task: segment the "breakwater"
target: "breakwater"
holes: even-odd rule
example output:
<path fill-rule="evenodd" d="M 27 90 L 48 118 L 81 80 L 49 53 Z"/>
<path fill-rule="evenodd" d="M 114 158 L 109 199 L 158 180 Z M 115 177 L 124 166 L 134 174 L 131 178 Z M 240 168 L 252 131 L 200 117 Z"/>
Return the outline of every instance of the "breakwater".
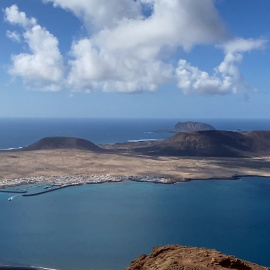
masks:
<path fill-rule="evenodd" d="M 46 190 L 34 193 L 28 193 L 21 195 L 25 197 L 40 195 L 41 194 L 48 193 L 50 192 L 59 190 L 65 188 L 75 186 L 82 185 L 80 184 L 69 184 L 71 185 L 58 186 L 60 187 L 46 189 Z"/>
<path fill-rule="evenodd" d="M 28 192 L 24 190 L 24 191 L 9 190 L 0 190 L 0 192 L 5 193 L 17 193 L 20 194 Z"/>

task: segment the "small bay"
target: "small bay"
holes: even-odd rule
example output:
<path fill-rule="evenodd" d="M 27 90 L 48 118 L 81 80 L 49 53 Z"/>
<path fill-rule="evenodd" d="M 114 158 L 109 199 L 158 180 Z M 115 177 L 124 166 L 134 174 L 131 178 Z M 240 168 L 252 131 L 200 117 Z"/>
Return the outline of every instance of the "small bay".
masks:
<path fill-rule="evenodd" d="M 0 193 L 1 216 L 0 229 L 0 263 L 30 265 L 49 267 L 67 270 L 112 270 L 123 269 L 140 254 L 149 252 L 155 245 L 177 244 L 211 248 L 249 260 L 263 265 L 270 266 L 270 214 L 270 179 L 256 177 L 248 178 L 241 180 L 213 180 L 193 181 L 171 185 L 131 182 L 127 181 L 122 183 L 107 183 L 99 185 L 87 185 L 69 188 L 28 198 L 18 196 L 11 201 L 7 201 L 10 194 Z"/>
<path fill-rule="evenodd" d="M 78 186 L 31 197 L 16 196 L 12 201 L 7 201 L 11 194 L 0 192 L 0 264 L 31 265 L 49 267 L 65 270 L 119 270 L 129 265 L 131 260 L 143 253 L 149 253 L 152 248 L 157 245 L 176 244 L 212 248 L 270 267 L 270 182 L 269 178 L 249 177 L 235 181 L 221 180 L 193 181 L 172 185 L 129 182 Z M 0 118 L 0 149 L 15 148 L 28 145 L 44 137 L 51 136 L 71 136 L 87 139 L 97 144 L 122 142 L 145 139 L 164 139 L 174 135 L 170 133 L 157 133 L 152 131 L 171 129 L 180 119 L 82 119 Z M 201 121 L 211 124 L 218 129 L 229 130 L 270 130 L 270 119 L 255 120 L 206 119 Z"/>

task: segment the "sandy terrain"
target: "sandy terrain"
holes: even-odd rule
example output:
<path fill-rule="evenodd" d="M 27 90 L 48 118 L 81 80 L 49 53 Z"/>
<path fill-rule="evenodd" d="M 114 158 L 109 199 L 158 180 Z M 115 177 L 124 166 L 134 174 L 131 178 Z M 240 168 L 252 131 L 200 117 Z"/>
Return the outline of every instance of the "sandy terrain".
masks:
<path fill-rule="evenodd" d="M 174 181 L 181 181 L 190 179 L 229 178 L 237 176 L 257 175 L 270 177 L 270 157 L 250 158 L 201 158 L 161 157 L 154 157 L 132 154 L 117 154 L 95 153 L 87 151 L 77 150 L 63 150 L 59 149 L 57 150 L 19 151 L 6 151 L 0 152 L 0 180 L 35 176 L 70 175 L 79 174 L 85 176 L 93 174 L 109 174 L 113 176 L 133 176 L 145 174 L 151 176 L 155 176 L 171 178 Z"/>

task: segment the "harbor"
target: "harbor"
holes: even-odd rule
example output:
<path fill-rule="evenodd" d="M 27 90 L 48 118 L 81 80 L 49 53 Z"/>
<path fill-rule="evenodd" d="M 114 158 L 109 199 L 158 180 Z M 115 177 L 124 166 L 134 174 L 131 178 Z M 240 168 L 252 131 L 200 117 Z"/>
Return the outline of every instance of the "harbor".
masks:
<path fill-rule="evenodd" d="M 4 188 L 11 187 L 22 186 L 26 185 L 27 186 L 35 184 L 42 184 L 47 183 L 47 186 L 50 187 L 50 185 L 59 186 L 71 185 L 86 184 L 91 184 L 109 182 L 117 182 L 122 181 L 122 177 L 117 177 L 109 175 L 111 174 L 101 175 L 93 174 L 89 176 L 85 176 L 77 174 L 73 175 L 50 176 L 35 176 L 23 178 L 8 179 L 0 180 L 0 192 L 9 192 L 16 193 L 14 192 L 20 193 L 25 192 L 21 189 L 9 191 Z"/>
<path fill-rule="evenodd" d="M 75 175 L 53 176 L 49 177 L 45 176 L 33 177 L 25 178 L 7 179 L 0 181 L 0 192 L 5 193 L 15 193 L 16 195 L 9 197 L 7 201 L 12 201 L 16 197 L 20 195 L 24 197 L 35 196 L 69 187 L 87 184 L 95 184 L 109 182 L 118 182 L 122 181 L 122 177 L 114 177 L 108 174 L 104 175 L 97 175 L 93 174 L 93 175 L 87 177 L 80 175 Z"/>
<path fill-rule="evenodd" d="M 133 181 L 138 182 L 147 182 L 168 184 L 169 183 L 175 183 L 169 178 L 161 177 L 144 175 L 132 176 L 125 177 L 121 176 L 113 176 L 109 174 L 103 175 L 92 174 L 91 176 L 85 176 L 77 174 L 75 175 L 49 176 L 44 176 L 24 178 L 7 179 L 0 181 L 0 192 L 5 193 L 12 193 L 17 195 L 9 197 L 8 200 L 11 201 L 16 197 L 20 195 L 27 197 L 39 195 L 50 192 L 59 190 L 64 188 L 71 187 L 88 184 L 100 184 L 110 182 L 121 182 L 125 180 Z"/>

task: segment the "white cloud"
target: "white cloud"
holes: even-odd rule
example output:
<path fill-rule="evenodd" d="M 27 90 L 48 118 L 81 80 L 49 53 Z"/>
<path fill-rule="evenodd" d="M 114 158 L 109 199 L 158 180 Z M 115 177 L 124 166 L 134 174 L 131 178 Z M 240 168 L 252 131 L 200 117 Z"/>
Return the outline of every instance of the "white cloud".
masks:
<path fill-rule="evenodd" d="M 203 43 L 209 43 L 225 39 L 226 35 L 223 25 L 212 2 L 208 0 L 203 1 L 193 0 L 172 0 L 168 1 L 160 0 L 156 0 L 153 5 L 153 12 L 150 17 L 144 18 L 125 20 L 119 21 L 117 27 L 113 28 L 105 29 L 97 33 L 93 38 L 98 45 L 116 53 L 123 50 L 128 50 L 128 53 L 132 53 L 137 54 L 137 57 L 155 57 L 165 46 L 175 48 L 180 46 L 187 50 L 191 49 L 192 46 Z"/>
<path fill-rule="evenodd" d="M 58 48 L 58 40 L 44 28 L 37 24 L 36 18 L 28 18 L 24 12 L 20 12 L 17 6 L 14 5 L 5 9 L 6 21 L 21 26 L 23 29 L 23 38 L 29 47 L 30 53 L 22 53 L 12 56 L 12 65 L 9 72 L 13 75 L 19 76 L 25 81 L 39 87 L 44 88 L 44 90 L 55 91 L 58 89 L 58 84 L 63 76 L 63 70 L 62 57 Z"/>
<path fill-rule="evenodd" d="M 70 60 L 70 73 L 68 77 L 68 84 L 70 88 L 77 90 L 85 90 L 101 88 L 106 91 L 134 92 L 145 90 L 153 91 L 161 84 L 172 78 L 173 67 L 164 62 L 163 56 L 168 57 L 176 48 L 182 47 L 187 51 L 197 44 L 224 40 L 227 36 L 221 20 L 211 0 L 205 0 L 203 4 L 197 0 L 154 0 L 130 1 L 126 0 L 102 1 L 93 0 L 89 1 L 67 0 L 46 0 L 46 2 L 53 2 L 55 6 L 60 6 L 71 11 L 83 20 L 90 31 L 89 36 L 75 42 L 70 50 L 74 59 Z M 145 17 L 143 13 L 143 5 L 149 5 L 152 10 L 151 16 Z M 163 51 L 168 51 L 166 56 Z M 91 28 L 93 24 L 95 28 Z"/>
<path fill-rule="evenodd" d="M 210 94 L 215 93 L 219 88 L 220 92 L 224 92 L 222 88 L 223 88 L 222 82 L 219 78 L 215 76 L 211 76 L 206 72 L 200 70 L 196 67 L 193 66 L 185 60 L 181 59 L 178 64 L 178 68 L 176 70 L 176 74 L 178 81 L 178 86 L 187 94 L 191 92 L 196 92 L 202 94 Z"/>
<path fill-rule="evenodd" d="M 141 16 L 140 9 L 140 5 L 139 1 L 127 0 L 70 0 L 42 0 L 46 3 L 51 2 L 56 7 L 60 7 L 64 9 L 68 10 L 74 13 L 78 17 L 84 21 L 85 25 L 88 29 L 99 29 L 115 27 L 118 23 L 120 21 L 125 18 L 128 19 L 139 18 L 137 17 Z"/>
<path fill-rule="evenodd" d="M 5 9 L 5 20 L 12 24 L 18 24 L 24 27 L 30 27 L 36 25 L 36 19 L 32 18 L 27 18 L 26 14 L 23 12 L 21 12 L 19 11 L 17 6 L 16 5 L 12 5 L 11 7 Z"/>
<path fill-rule="evenodd" d="M 9 29 L 6 33 L 7 37 L 14 41 L 19 42 L 21 42 L 21 37 L 19 33 L 15 31 L 9 31 Z"/>
<path fill-rule="evenodd" d="M 160 85 L 170 81 L 176 81 L 180 89 L 187 93 L 194 92 L 204 94 L 219 94 L 238 93 L 249 88 L 243 80 L 237 65 L 242 61 L 243 53 L 262 48 L 266 41 L 261 39 L 238 39 L 230 40 L 223 23 L 214 5 L 214 0 L 89 0 L 43 0 L 43 2 L 50 3 L 57 7 L 70 11 L 80 18 L 88 31 L 87 35 L 73 42 L 66 62 L 67 66 L 63 67 L 63 59 L 58 47 L 58 39 L 38 24 L 36 18 L 29 18 L 14 5 L 5 10 L 5 18 L 8 23 L 20 25 L 23 29 L 22 39 L 28 46 L 31 53 L 23 53 L 12 56 L 12 64 L 11 73 L 21 77 L 26 81 L 47 90 L 57 90 L 64 87 L 72 91 L 84 91 L 99 90 L 115 92 L 126 92 L 155 91 Z M 225 57 L 221 64 L 214 69 L 213 75 L 203 71 L 184 60 L 180 60 L 177 67 L 167 61 L 177 49 L 182 48 L 183 52 L 189 52 L 195 46 L 200 44 L 214 45 L 220 44 L 225 53 Z M 19 41 L 20 34 L 10 31 L 6 33 L 11 39 Z"/>
<path fill-rule="evenodd" d="M 105 91 L 118 92 L 133 92 L 145 90 L 149 90 L 150 91 L 156 89 L 159 84 L 168 80 L 171 75 L 171 67 L 159 61 L 142 61 L 142 60 L 130 57 L 124 58 L 120 56 L 117 60 L 114 55 L 109 54 L 105 51 L 100 50 L 95 47 L 89 39 L 84 39 L 73 44 L 72 51 L 74 59 L 69 61 L 71 68 L 68 80 L 69 88 L 76 90 L 84 90 L 101 89 Z"/>
<path fill-rule="evenodd" d="M 260 49 L 264 48 L 267 42 L 267 40 L 265 39 L 250 39 L 236 38 L 227 42 L 222 46 L 226 52 L 237 53 L 245 52 L 249 52 L 256 49 Z"/>
<path fill-rule="evenodd" d="M 238 68 L 237 64 L 241 62 L 243 58 L 242 53 L 257 49 L 261 49 L 266 45 L 266 40 L 262 39 L 251 39 L 247 40 L 238 38 L 225 43 L 223 46 L 225 53 L 224 59 L 219 66 L 215 68 L 214 73 L 212 76 L 205 72 L 200 70 L 184 60 L 179 61 L 176 71 L 176 75 L 178 82 L 178 87 L 182 89 L 186 93 L 191 93 L 193 92 L 203 94 L 225 94 L 245 92 L 251 88 L 248 85 L 243 79 Z"/>

